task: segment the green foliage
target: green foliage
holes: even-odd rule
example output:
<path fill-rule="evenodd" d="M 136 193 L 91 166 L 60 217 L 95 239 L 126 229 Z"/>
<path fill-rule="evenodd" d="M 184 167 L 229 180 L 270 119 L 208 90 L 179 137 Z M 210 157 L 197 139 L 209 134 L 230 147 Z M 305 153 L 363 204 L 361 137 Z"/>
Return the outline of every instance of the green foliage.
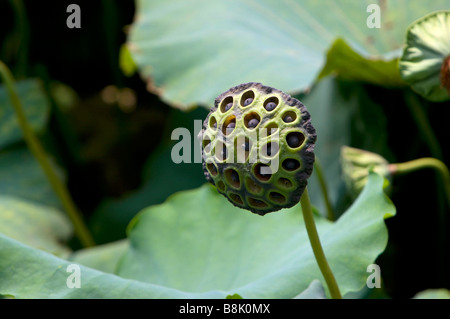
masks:
<path fill-rule="evenodd" d="M 122 255 L 127 249 L 129 245 L 129 241 L 127 239 L 123 239 L 118 241 L 96 246 L 92 248 L 81 249 L 73 253 L 67 260 L 95 269 L 99 270 L 106 273 L 115 273 L 117 264 Z"/>
<path fill-rule="evenodd" d="M 125 252 L 117 267 L 116 276 L 82 266 L 82 289 L 68 289 L 66 285 L 67 267 L 71 262 L 83 260 L 80 254 L 71 261 L 64 261 L 39 250 L 27 247 L 0 234 L 0 277 L 6 278 L 0 282 L 0 294 L 21 298 L 159 298 L 163 297 L 222 298 L 236 293 L 245 298 L 293 298 L 308 287 L 312 280 L 321 277 L 309 244 L 299 207 L 262 217 L 248 213 L 231 205 L 210 186 L 206 185 L 198 189 L 179 193 L 170 197 L 164 204 L 150 207 L 141 212 L 129 225 L 129 246 L 124 242 L 105 248 L 92 248 L 90 256 L 85 255 L 84 262 L 98 266 L 108 273 L 116 258 L 112 255 Z M 383 219 L 395 215 L 395 208 L 382 191 L 383 177 L 372 174 L 364 191 L 351 208 L 335 224 L 317 216 L 316 220 L 325 250 L 343 293 L 358 290 L 366 283 L 366 267 L 386 248 L 387 232 Z M 13 264 L 16 268 L 13 277 L 6 274 Z M 102 261 L 111 265 L 105 268 Z M 27 281 L 19 279 L 26 275 Z M 338 247 L 346 247 L 345 251 Z"/>
<path fill-rule="evenodd" d="M 390 87 L 404 86 L 404 83 L 398 72 L 398 59 L 393 59 L 389 61 L 386 61 L 382 59 L 366 58 L 356 52 L 346 43 L 344 39 L 337 39 L 328 50 L 326 64 L 317 78 L 321 79 L 331 74 L 337 74 L 346 79 Z"/>
<path fill-rule="evenodd" d="M 343 176 L 347 187 L 352 196 L 355 197 L 359 194 L 366 184 L 370 169 L 389 180 L 391 180 L 391 174 L 389 170 L 389 163 L 383 157 L 378 154 L 355 148 L 344 146 L 341 150 L 341 160 Z"/>
<path fill-rule="evenodd" d="M 414 299 L 450 299 L 450 291 L 446 289 L 427 289 L 429 290 L 425 290 L 418 293 L 414 296 Z"/>
<path fill-rule="evenodd" d="M 225 300 L 226 299 L 243 299 L 240 295 L 236 294 L 232 294 L 234 295 L 230 295 L 226 296 Z"/>
<path fill-rule="evenodd" d="M 272 87 L 281 88 L 288 93 L 304 90 L 310 86 L 324 64 L 326 50 L 337 37 L 345 37 L 348 42 L 366 57 L 388 53 L 401 48 L 403 43 L 405 28 L 412 22 L 428 12 L 448 7 L 448 1 L 418 2 L 407 6 L 398 1 L 390 2 L 388 9 L 383 7 L 382 30 L 367 27 L 367 7 L 372 1 L 306 1 L 295 0 L 283 5 L 273 1 L 208 1 L 197 0 L 187 2 L 183 0 L 165 1 L 152 1 L 138 0 L 136 19 L 129 34 L 128 47 L 142 76 L 148 79 L 151 90 L 160 94 L 164 100 L 177 107 L 190 108 L 198 104 L 210 106 L 217 94 L 240 83 L 259 82 Z"/>
<path fill-rule="evenodd" d="M 326 297 L 324 289 L 320 281 L 316 279 L 311 282 L 307 289 L 306 289 L 298 295 L 293 298 L 295 299 L 325 299 Z"/>
<path fill-rule="evenodd" d="M 291 94 L 306 106 L 318 135 L 314 150 L 324 172 L 321 179 L 315 170 L 307 182 L 315 221 L 326 256 L 345 298 L 449 298 L 450 280 L 448 273 L 448 194 L 429 172 L 408 173 L 409 163 L 438 161 L 419 157 L 439 157 L 439 171 L 448 178 L 448 121 L 441 108 L 432 107 L 449 99 L 443 87 L 441 63 L 449 54 L 449 11 L 431 11 L 448 9 L 449 0 L 377 2 L 381 10 L 381 28 L 370 28 L 367 23 L 373 1 L 332 0 L 316 1 L 230 1 L 136 0 L 136 9 L 120 2 L 108 3 L 107 10 L 101 13 L 100 30 L 84 18 L 82 37 L 67 37 L 60 28 L 34 22 L 14 24 L 0 33 L 0 60 L 6 63 L 19 81 L 14 84 L 27 120 L 48 155 L 52 168 L 70 191 L 98 245 L 81 249 L 76 223 L 71 224 L 41 167 L 27 148 L 4 84 L 0 82 L 0 297 L 25 298 L 268 298 L 321 299 L 331 297 L 313 254 L 299 205 L 261 217 L 233 206 L 205 181 L 201 163 L 174 163 L 171 156 L 176 141 L 170 137 L 176 127 L 189 129 L 192 149 L 199 130 L 194 121 L 203 121 L 218 94 L 240 83 L 259 82 Z M 378 263 L 382 271 L 382 289 L 367 288 L 368 264 Z M 21 22 L 27 21 L 25 13 L 38 10 L 34 1 L 19 7 L 13 2 L 0 5 L 1 10 L 13 5 Z M 81 289 L 67 288 L 71 265 L 81 265 Z M 62 45 L 54 59 L 54 39 L 49 36 L 35 37 L 43 30 L 52 29 Z M 384 170 L 369 173 L 367 157 L 375 158 Z M 106 87 L 123 93 L 124 100 L 108 100 Z M 349 176 L 356 178 L 355 195 L 345 187 Z M 365 151 L 350 154 L 352 162 L 340 157 L 342 149 Z M 390 199 L 385 195 L 386 173 L 391 181 Z M 94 9 L 89 2 L 82 4 L 84 13 Z M 334 213 L 325 217 L 329 202 Z M 418 292 L 423 287 L 443 287 Z M 121 157 L 125 164 L 115 166 Z"/>
<path fill-rule="evenodd" d="M 429 100 L 437 102 L 450 100 L 450 87 L 446 89 L 441 81 L 441 71 L 444 59 L 450 56 L 450 37 L 448 31 L 450 28 L 450 11 L 440 11 L 428 15 L 416 21 L 408 28 L 405 48 L 399 64 L 401 75 L 406 82 L 411 86 L 413 90 Z M 449 66 L 447 66 L 447 85 L 450 85 L 450 79 Z"/>
<path fill-rule="evenodd" d="M 126 45 L 122 45 L 120 49 L 119 56 L 119 64 L 120 68 L 125 75 L 128 76 L 132 76 L 136 71 L 136 66 L 128 49 Z"/>
<path fill-rule="evenodd" d="M 66 256 L 70 250 L 62 243 L 69 239 L 72 234 L 72 227 L 65 215 L 53 208 L 30 202 L 16 197 L 0 195 L 0 233 L 15 239 L 23 243 L 39 249 L 44 250 L 57 255 Z"/>
<path fill-rule="evenodd" d="M 345 81 L 331 77 L 327 77 L 315 84 L 310 93 L 306 95 L 295 96 L 302 101 L 308 109 L 314 122 L 318 137 L 315 148 L 315 153 L 323 168 L 329 191 L 330 199 L 334 206 L 339 206 L 338 203 L 342 201 L 342 195 L 345 191 L 345 185 L 341 175 L 341 167 L 338 159 L 343 145 L 352 145 L 382 153 L 389 153 L 387 138 L 386 117 L 380 105 L 369 98 L 364 86 L 359 83 Z M 325 207 L 317 177 L 314 173 L 308 182 L 312 202 L 321 212 L 325 212 Z M 365 138 L 360 139 L 361 135 Z"/>
<path fill-rule="evenodd" d="M 59 208 L 61 205 L 41 168 L 30 151 L 23 146 L 11 148 L 0 152 L 0 194 L 11 195 L 33 201 L 43 204 Z M 54 168 L 62 175 L 58 168 L 54 164 Z"/>
<path fill-rule="evenodd" d="M 44 93 L 40 81 L 30 79 L 25 81 L 17 82 L 16 87 L 17 93 L 21 98 L 22 105 L 26 105 L 25 111 L 25 115 L 32 129 L 37 132 L 42 133 L 47 123 L 49 115 L 50 109 L 49 103 L 45 94 Z M 8 93 L 4 86 L 0 84 L 0 150 L 23 139 L 23 135 L 18 123 L 14 110 L 9 98 Z"/>
<path fill-rule="evenodd" d="M 185 291 L 196 292 L 220 290 L 236 293 L 245 298 L 292 298 L 307 287 L 312 280 L 321 276 L 315 263 L 298 207 L 261 217 L 246 212 L 229 204 L 208 185 L 197 190 L 184 192 L 170 198 L 164 205 L 148 208 L 139 214 L 129 226 L 130 249 L 121 261 L 117 271 L 120 276 Z M 343 293 L 359 289 L 365 282 L 366 268 L 383 250 L 388 239 L 382 217 L 394 215 L 394 208 L 386 198 L 381 188 L 383 181 L 381 177 L 373 175 L 370 184 L 352 208 L 335 224 L 318 217 L 316 221 L 324 247 Z M 345 252 L 337 248 L 346 246 Z"/>
<path fill-rule="evenodd" d="M 101 272 L 81 265 L 80 270 L 82 274 L 82 289 L 69 289 L 66 284 L 69 273 L 66 268 L 73 263 L 45 252 L 20 243 L 0 233 L 0 257 L 0 278 L 0 295 L 18 298 L 43 298 L 50 299 L 73 298 L 77 299 L 84 298 L 88 299 L 103 298 L 185 298 L 190 296 L 181 292 L 154 285 L 126 279 L 114 275 Z M 14 272 L 9 271 L 13 266 Z"/>

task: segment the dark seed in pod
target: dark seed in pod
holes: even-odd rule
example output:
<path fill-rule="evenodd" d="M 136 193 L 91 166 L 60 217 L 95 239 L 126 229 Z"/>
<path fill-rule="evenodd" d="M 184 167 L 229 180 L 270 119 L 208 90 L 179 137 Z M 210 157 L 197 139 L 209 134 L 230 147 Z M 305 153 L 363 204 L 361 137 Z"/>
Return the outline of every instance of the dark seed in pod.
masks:
<path fill-rule="evenodd" d="M 290 147 L 294 148 L 299 146 L 300 142 L 300 141 L 297 135 L 293 134 L 291 134 L 287 136 L 287 142 Z"/>
<path fill-rule="evenodd" d="M 244 106 L 250 105 L 253 101 L 253 98 L 247 98 L 244 102 Z"/>
<path fill-rule="evenodd" d="M 272 149 L 271 144 L 268 144 L 267 147 L 267 155 L 270 156 L 272 155 Z"/>
<path fill-rule="evenodd" d="M 237 172 L 233 170 L 231 173 L 231 179 L 233 183 L 239 183 L 240 181 L 239 176 Z"/>
<path fill-rule="evenodd" d="M 260 200 L 256 199 L 253 200 L 254 205 L 264 205 L 264 202 Z"/>
<path fill-rule="evenodd" d="M 235 128 L 235 122 L 231 122 L 227 125 L 227 129 L 230 129 Z"/>
<path fill-rule="evenodd" d="M 277 104 L 273 102 L 269 102 L 265 107 L 267 111 L 273 111 L 271 110 L 275 109 L 276 105 Z"/>
<path fill-rule="evenodd" d="M 232 107 L 233 103 L 229 102 L 231 103 L 226 104 L 225 109 L 225 113 L 227 111 Z"/>
<path fill-rule="evenodd" d="M 283 163 L 283 167 L 288 170 L 294 170 L 298 168 L 300 164 L 299 163 L 299 162 L 293 159 L 286 159 Z"/>
<path fill-rule="evenodd" d="M 251 119 L 248 123 L 248 128 L 254 128 L 259 124 L 259 120 L 254 118 L 255 119 Z"/>
<path fill-rule="evenodd" d="M 274 192 L 270 194 L 272 195 L 271 196 L 275 199 L 279 200 L 283 199 L 283 195 L 282 195 L 278 193 Z"/>
<path fill-rule="evenodd" d="M 293 118 L 289 115 L 286 115 L 283 120 L 284 122 L 288 123 L 293 122 Z"/>

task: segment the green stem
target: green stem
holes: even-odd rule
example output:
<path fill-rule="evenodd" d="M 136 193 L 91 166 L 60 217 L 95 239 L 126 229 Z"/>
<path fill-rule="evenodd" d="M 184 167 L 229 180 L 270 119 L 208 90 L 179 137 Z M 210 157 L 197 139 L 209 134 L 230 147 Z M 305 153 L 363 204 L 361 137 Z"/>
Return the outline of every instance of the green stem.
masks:
<path fill-rule="evenodd" d="M 14 12 L 15 29 L 14 31 L 17 42 L 16 53 L 17 61 L 15 70 L 15 74 L 20 77 L 24 77 L 26 74 L 28 65 L 29 43 L 29 24 L 26 9 L 23 0 L 10 0 L 10 2 Z"/>
<path fill-rule="evenodd" d="M 427 157 L 428 158 L 422 158 L 402 163 L 398 163 L 390 164 L 389 167 L 390 172 L 394 175 L 397 174 L 405 174 L 416 171 L 420 169 L 427 168 L 431 168 L 437 171 L 441 177 L 444 185 L 444 189 L 446 193 L 447 201 L 450 208 L 450 174 L 448 169 L 446 165 L 441 161 L 439 159 Z"/>
<path fill-rule="evenodd" d="M 314 219 L 308 191 L 306 187 L 305 190 L 300 200 L 303 215 L 308 235 L 313 252 L 318 265 L 323 276 L 326 282 L 332 298 L 335 299 L 342 299 L 340 291 L 333 273 L 329 265 L 323 250 L 317 230 Z"/>
<path fill-rule="evenodd" d="M 405 98 L 407 103 L 406 103 L 409 107 L 413 117 L 429 148 L 432 156 L 439 159 L 443 158 L 442 152 L 439 143 L 429 122 L 426 114 L 420 102 L 415 94 L 411 92 L 406 92 Z"/>
<path fill-rule="evenodd" d="M 7 89 L 20 126 L 23 132 L 25 140 L 30 150 L 33 154 L 43 170 L 55 192 L 59 198 L 73 225 L 75 233 L 84 247 L 94 246 L 95 244 L 91 235 L 75 205 L 67 189 L 60 181 L 47 158 L 44 150 L 39 141 L 33 132 L 29 125 L 22 108 L 21 103 L 14 86 L 14 78 L 7 66 L 0 60 L 0 75 Z"/>
<path fill-rule="evenodd" d="M 314 164 L 314 170 L 316 173 L 323 196 L 325 203 L 327 211 L 327 219 L 331 221 L 334 221 L 334 211 L 330 201 L 329 194 L 327 189 L 326 182 L 324 176 L 322 167 L 316 156 L 316 158 Z"/>

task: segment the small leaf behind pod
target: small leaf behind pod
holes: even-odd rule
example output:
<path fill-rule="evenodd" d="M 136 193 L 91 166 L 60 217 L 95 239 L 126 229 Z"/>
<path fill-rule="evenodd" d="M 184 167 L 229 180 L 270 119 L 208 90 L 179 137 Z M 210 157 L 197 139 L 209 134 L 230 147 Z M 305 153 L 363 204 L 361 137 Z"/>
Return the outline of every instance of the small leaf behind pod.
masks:
<path fill-rule="evenodd" d="M 388 179 L 389 183 L 391 180 L 391 174 L 389 170 L 389 164 L 381 155 L 364 150 L 346 146 L 341 147 L 341 163 L 343 175 L 346 185 L 346 186 L 352 197 L 356 198 L 365 186 L 367 182 L 368 176 L 370 171 L 373 171 Z"/>
<path fill-rule="evenodd" d="M 450 11 L 439 11 L 430 14 L 414 22 L 408 29 L 407 34 L 406 45 L 399 63 L 400 73 L 404 81 L 408 83 L 414 91 L 429 100 L 435 102 L 450 100 L 450 72 L 449 68 L 450 46 Z"/>

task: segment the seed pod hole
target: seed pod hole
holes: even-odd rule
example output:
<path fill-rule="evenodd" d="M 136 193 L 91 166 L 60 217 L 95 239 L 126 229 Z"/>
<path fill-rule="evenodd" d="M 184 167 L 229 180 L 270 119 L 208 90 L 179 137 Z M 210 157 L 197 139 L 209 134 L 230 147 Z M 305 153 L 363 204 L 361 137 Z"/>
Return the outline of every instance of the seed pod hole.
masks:
<path fill-rule="evenodd" d="M 274 202 L 281 204 L 285 203 L 286 201 L 286 197 L 283 195 L 277 192 L 270 192 L 269 194 L 269 198 Z"/>
<path fill-rule="evenodd" d="M 222 192 L 226 191 L 225 190 L 225 183 L 224 185 L 223 181 L 219 181 L 218 183 L 217 181 L 217 188 Z"/>
<path fill-rule="evenodd" d="M 241 205 L 245 204 L 244 203 L 242 199 L 239 195 L 234 193 L 230 193 L 229 196 L 234 202 L 239 204 Z"/>
<path fill-rule="evenodd" d="M 259 185 L 249 177 L 246 177 L 246 187 L 249 192 L 253 194 L 257 194 L 261 193 L 262 189 L 263 188 Z"/>
<path fill-rule="evenodd" d="M 286 188 L 292 188 L 293 184 L 289 179 L 285 178 L 279 178 L 278 183 L 281 187 Z"/>
<path fill-rule="evenodd" d="M 235 188 L 240 188 L 241 184 L 239 175 L 237 171 L 233 169 L 227 169 L 225 172 L 225 177 L 228 183 L 232 185 Z"/>
<path fill-rule="evenodd" d="M 225 161 L 227 158 L 227 149 L 225 145 L 225 144 L 219 141 L 218 143 L 217 141 L 214 151 L 215 157 L 220 161 Z"/>
<path fill-rule="evenodd" d="M 283 168 L 288 171 L 292 171 L 296 170 L 300 167 L 300 163 L 299 161 L 295 159 L 292 159 L 288 158 L 290 159 L 285 159 L 282 164 Z"/>
<path fill-rule="evenodd" d="M 267 156 L 272 157 L 276 155 L 278 153 L 279 149 L 279 145 L 275 142 L 269 142 L 262 147 L 261 151 L 263 156 Z"/>
<path fill-rule="evenodd" d="M 240 102 L 241 106 L 245 107 L 250 105 L 254 100 L 255 96 L 254 92 L 251 90 L 249 90 L 242 95 L 241 100 Z"/>
<path fill-rule="evenodd" d="M 214 130 L 218 129 L 217 128 L 217 121 L 215 117 L 213 116 L 211 116 L 209 122 L 209 127 Z"/>
<path fill-rule="evenodd" d="M 288 123 L 294 122 L 297 118 L 297 114 L 293 111 L 286 111 L 282 116 L 282 118 L 283 122 Z"/>
<path fill-rule="evenodd" d="M 274 96 L 275 97 L 271 97 L 265 100 L 264 104 L 263 104 L 265 109 L 270 112 L 272 111 L 278 106 L 279 102 L 278 98 Z"/>
<path fill-rule="evenodd" d="M 250 197 L 248 197 L 247 200 L 249 204 L 250 205 L 257 208 L 264 208 L 268 207 L 268 204 L 261 200 Z"/>
<path fill-rule="evenodd" d="M 247 152 L 249 152 L 251 149 L 251 143 L 248 138 L 245 138 L 245 140 L 243 144 L 242 143 L 242 148 Z"/>
<path fill-rule="evenodd" d="M 266 131 L 265 136 L 269 136 L 276 133 L 278 129 L 278 124 L 274 122 L 270 122 L 272 123 L 268 123 L 265 127 Z"/>
<path fill-rule="evenodd" d="M 224 135 L 227 135 L 231 134 L 234 130 L 236 126 L 236 119 L 235 115 L 230 115 L 232 116 L 227 117 L 224 122 L 222 126 L 222 131 Z"/>
<path fill-rule="evenodd" d="M 251 112 L 244 117 L 244 124 L 246 128 L 252 129 L 256 128 L 259 124 L 261 120 L 261 118 L 259 114 L 255 112 Z"/>
<path fill-rule="evenodd" d="M 217 176 L 218 173 L 217 170 L 216 166 L 212 163 L 208 163 L 207 166 L 207 168 L 209 172 L 212 176 Z"/>
<path fill-rule="evenodd" d="M 222 100 L 222 101 L 220 105 L 220 110 L 223 114 L 224 113 L 231 109 L 233 105 L 233 97 L 231 96 L 229 96 Z"/>
<path fill-rule="evenodd" d="M 244 163 L 247 161 L 252 145 L 248 137 L 244 136 L 237 136 L 234 141 L 234 148 L 236 157 L 236 162 L 239 163 Z"/>
<path fill-rule="evenodd" d="M 254 174 L 257 179 L 264 182 L 268 181 L 271 177 L 272 176 L 271 169 L 269 166 L 264 164 L 259 163 L 255 165 L 253 171 Z"/>
<path fill-rule="evenodd" d="M 290 132 L 286 137 L 286 141 L 290 148 L 297 148 L 301 146 L 305 140 L 305 136 L 300 132 Z"/>
<path fill-rule="evenodd" d="M 211 148 L 211 139 L 210 141 L 209 137 L 204 137 L 203 141 L 202 142 L 203 148 L 206 153 L 209 153 Z"/>

